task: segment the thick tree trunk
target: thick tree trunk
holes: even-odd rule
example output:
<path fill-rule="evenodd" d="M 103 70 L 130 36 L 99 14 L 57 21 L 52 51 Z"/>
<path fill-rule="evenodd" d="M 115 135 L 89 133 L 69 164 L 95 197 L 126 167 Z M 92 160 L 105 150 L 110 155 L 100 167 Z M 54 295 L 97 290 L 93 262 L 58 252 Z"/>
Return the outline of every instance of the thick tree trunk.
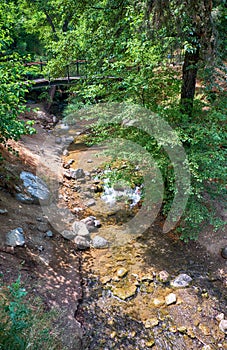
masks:
<path fill-rule="evenodd" d="M 196 49 L 196 50 L 192 52 L 186 51 L 185 55 L 184 60 L 182 75 L 181 101 L 180 101 L 182 113 L 186 114 L 190 117 L 192 116 L 193 104 L 194 97 L 195 93 L 196 81 L 198 67 L 199 55 L 199 48 Z"/>

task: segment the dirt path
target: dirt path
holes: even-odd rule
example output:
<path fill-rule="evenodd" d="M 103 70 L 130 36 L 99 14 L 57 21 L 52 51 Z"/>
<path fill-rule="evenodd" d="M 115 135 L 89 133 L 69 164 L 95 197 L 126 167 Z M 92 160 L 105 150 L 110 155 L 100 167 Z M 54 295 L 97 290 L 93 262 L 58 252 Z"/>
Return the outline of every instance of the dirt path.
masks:
<path fill-rule="evenodd" d="M 42 127 L 45 120 L 43 115 L 42 119 L 37 118 L 35 127 L 38 133 L 32 137 L 26 136 L 17 144 L 14 144 L 15 148 L 19 150 L 20 156 L 20 160 L 12 156 L 8 156 L 1 169 L 3 185 L 7 182 L 10 188 L 1 188 L 0 193 L 0 209 L 6 209 L 7 213 L 0 216 L 0 271 L 3 275 L 3 279 L 6 283 L 10 283 L 16 280 L 19 274 L 21 279 L 26 288 L 29 292 L 28 296 L 40 297 L 43 301 L 47 309 L 56 308 L 59 312 L 59 318 L 55 326 L 60 332 L 63 345 L 72 350 L 79 350 L 81 347 L 82 329 L 78 321 L 74 317 L 82 297 L 81 280 L 81 256 L 80 252 L 74 250 L 75 247 L 61 237 L 57 231 L 50 225 L 45 214 L 45 207 L 33 204 L 24 204 L 16 200 L 14 196 L 14 187 L 20 185 L 19 176 L 22 170 L 29 171 L 36 174 L 38 169 L 44 174 L 47 181 L 55 176 L 57 182 L 61 174 L 56 174 L 55 169 L 50 169 L 49 165 L 61 162 L 60 153 L 60 148 L 55 142 L 55 136 L 51 134 L 48 130 Z M 5 237 L 6 233 L 18 227 L 22 227 L 24 232 L 26 244 L 22 247 L 10 248 L 5 246 Z M 53 237 L 46 237 L 45 232 L 50 229 L 53 233 Z M 42 154 L 45 152 L 45 160 Z M 42 145 L 46 145 L 45 150 Z M 5 176 L 7 181 L 3 181 Z M 4 170 L 7 169 L 7 175 Z"/>

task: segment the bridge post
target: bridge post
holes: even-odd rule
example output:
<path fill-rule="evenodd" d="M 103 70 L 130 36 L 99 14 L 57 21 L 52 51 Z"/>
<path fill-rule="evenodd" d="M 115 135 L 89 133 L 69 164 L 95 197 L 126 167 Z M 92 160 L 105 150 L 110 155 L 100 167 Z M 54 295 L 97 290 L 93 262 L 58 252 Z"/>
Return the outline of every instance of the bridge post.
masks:
<path fill-rule="evenodd" d="M 76 68 L 77 76 L 79 76 L 79 63 L 77 59 L 76 64 Z"/>
<path fill-rule="evenodd" d="M 67 65 L 67 74 L 68 84 L 70 80 L 69 69 L 69 65 Z"/>
<path fill-rule="evenodd" d="M 42 59 L 40 59 L 40 65 L 41 73 L 43 70 L 43 66 Z"/>

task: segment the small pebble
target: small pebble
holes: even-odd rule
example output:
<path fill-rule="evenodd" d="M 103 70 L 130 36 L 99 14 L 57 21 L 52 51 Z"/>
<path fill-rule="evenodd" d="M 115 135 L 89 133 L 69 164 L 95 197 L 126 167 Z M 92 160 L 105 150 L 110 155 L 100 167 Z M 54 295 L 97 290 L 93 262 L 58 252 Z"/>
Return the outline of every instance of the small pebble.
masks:
<path fill-rule="evenodd" d="M 152 328 L 158 325 L 159 324 L 159 320 L 156 318 L 150 318 L 152 319 L 147 319 L 145 323 L 145 328 Z"/>
<path fill-rule="evenodd" d="M 91 199 L 85 203 L 86 207 L 90 207 L 95 205 L 96 203 L 97 202 L 93 199 Z"/>
<path fill-rule="evenodd" d="M 182 327 L 178 327 L 177 330 L 181 333 L 186 333 L 187 329 L 185 326 L 180 326 Z"/>
<path fill-rule="evenodd" d="M 77 236 L 76 238 L 75 236 L 74 242 L 79 250 L 84 250 L 90 248 L 90 243 L 89 239 L 88 239 L 85 237 L 81 236 Z"/>
<path fill-rule="evenodd" d="M 104 238 L 100 236 L 95 236 L 92 241 L 92 243 L 93 247 L 97 249 L 106 248 L 109 246 L 109 242 Z"/>
<path fill-rule="evenodd" d="M 171 293 L 165 297 L 165 299 L 166 305 L 170 305 L 176 303 L 177 299 L 176 294 L 172 293 Z"/>
<path fill-rule="evenodd" d="M 118 268 L 117 275 L 117 276 L 121 278 L 125 276 L 126 276 L 126 275 L 128 272 L 128 270 L 124 268 L 120 268 L 119 270 Z"/>
<path fill-rule="evenodd" d="M 49 230 L 46 232 L 46 236 L 49 237 L 53 237 L 53 232 Z"/>
<path fill-rule="evenodd" d="M 0 214 L 7 214 L 8 212 L 8 210 L 6 209 L 0 209 Z"/>
<path fill-rule="evenodd" d="M 68 156 L 69 155 L 69 151 L 68 150 L 64 150 L 63 152 L 63 156 Z"/>
<path fill-rule="evenodd" d="M 101 227 L 101 223 L 100 220 L 94 220 L 95 227 L 100 228 Z"/>
<path fill-rule="evenodd" d="M 151 340 L 147 342 L 146 341 L 146 346 L 150 348 L 154 346 L 155 342 L 153 339 Z"/>
<path fill-rule="evenodd" d="M 159 278 L 161 282 L 166 282 L 167 281 L 169 277 L 169 273 L 166 271 L 164 270 L 159 273 Z"/>
<path fill-rule="evenodd" d="M 227 246 L 226 246 L 221 250 L 221 254 L 222 258 L 227 259 Z"/>
<path fill-rule="evenodd" d="M 224 332 L 222 333 L 227 333 L 227 320 L 223 319 L 222 319 L 219 324 L 219 327 L 220 331 Z"/>

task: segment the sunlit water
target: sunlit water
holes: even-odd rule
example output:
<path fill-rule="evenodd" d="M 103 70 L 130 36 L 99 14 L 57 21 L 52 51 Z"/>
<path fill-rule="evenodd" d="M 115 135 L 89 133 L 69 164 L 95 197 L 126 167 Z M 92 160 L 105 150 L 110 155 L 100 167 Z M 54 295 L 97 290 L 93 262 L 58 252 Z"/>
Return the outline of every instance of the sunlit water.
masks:
<path fill-rule="evenodd" d="M 117 189 L 111 186 L 109 180 L 105 178 L 104 185 L 103 194 L 101 195 L 101 199 L 111 206 L 115 205 L 117 202 L 121 202 L 123 201 L 129 204 L 131 209 L 132 208 L 140 202 L 141 198 L 141 191 L 142 193 L 141 187 L 137 186 L 133 189 L 128 187 L 123 187 L 119 189 Z"/>

